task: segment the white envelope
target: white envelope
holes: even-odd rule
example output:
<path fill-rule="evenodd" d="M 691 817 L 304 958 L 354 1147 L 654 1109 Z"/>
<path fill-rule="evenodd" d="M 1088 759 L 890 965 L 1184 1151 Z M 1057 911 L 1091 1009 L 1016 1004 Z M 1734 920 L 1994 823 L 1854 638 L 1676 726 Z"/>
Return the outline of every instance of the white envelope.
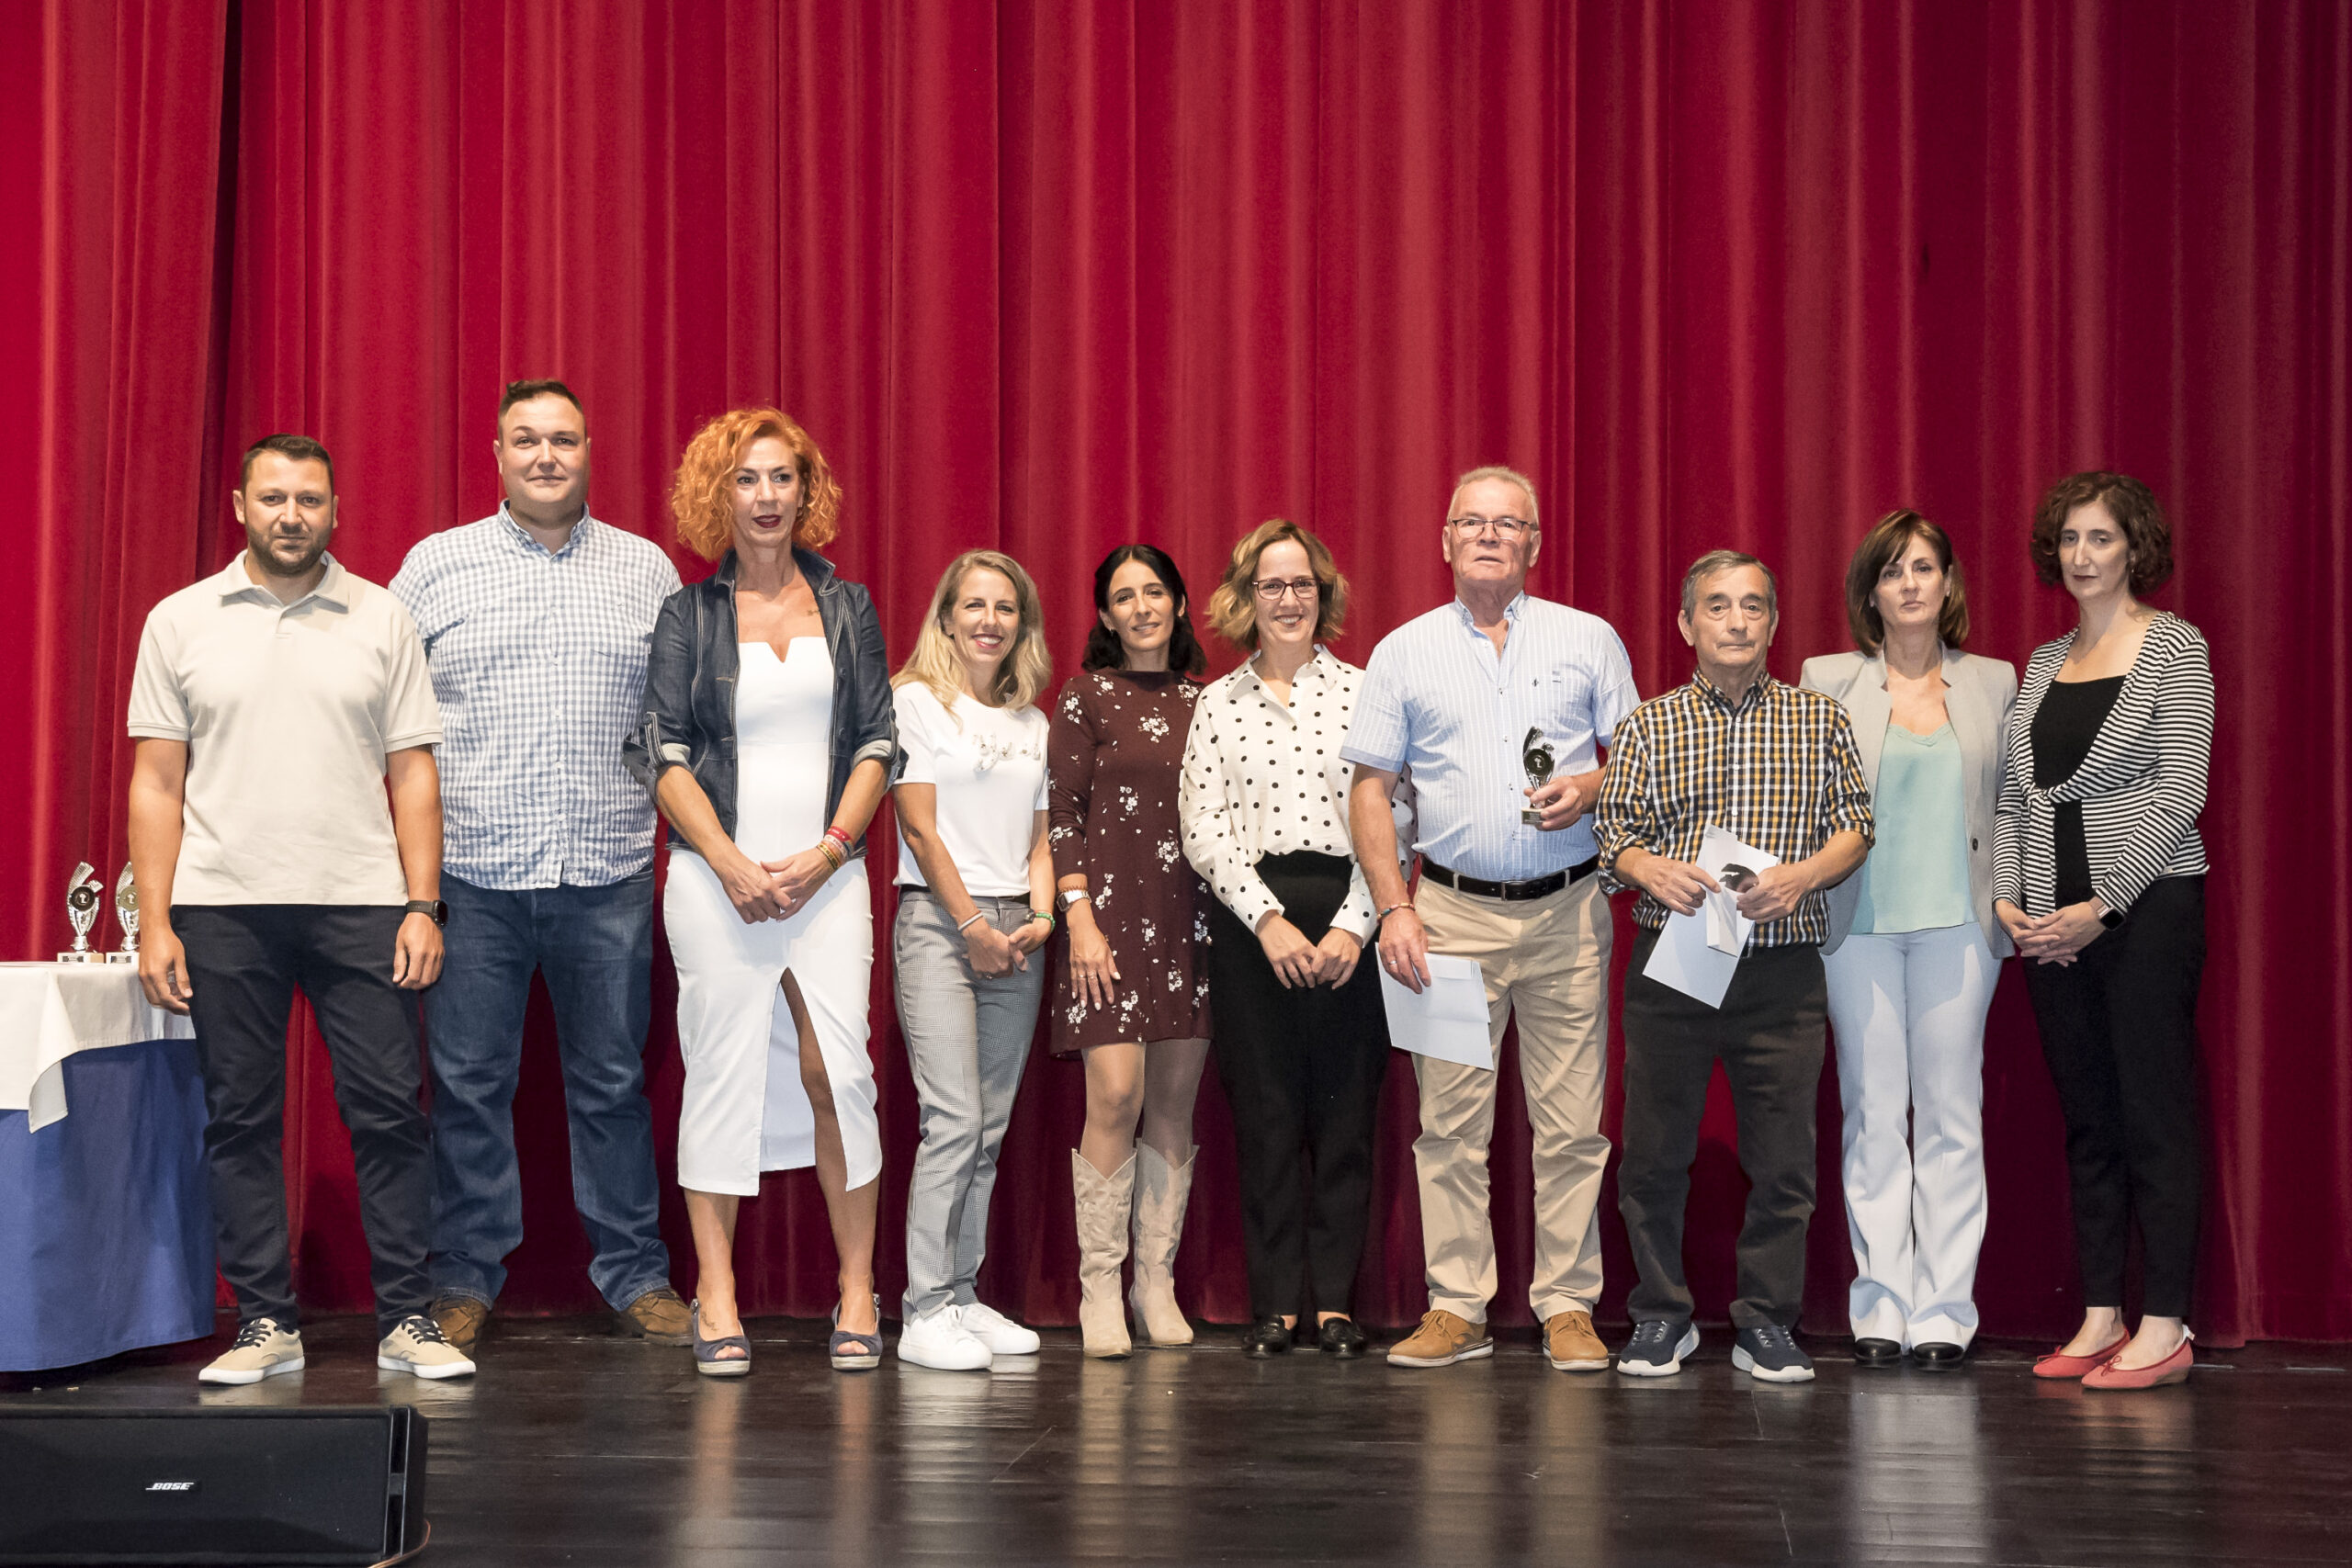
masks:
<path fill-rule="evenodd" d="M 1739 962 L 1738 955 L 1753 928 L 1753 922 L 1737 914 L 1733 899 L 1711 893 L 1695 915 L 1669 914 L 1643 973 L 1646 977 L 1718 1009 Z M 1738 863 L 1757 871 L 1780 863 L 1777 857 L 1746 844 L 1712 824 L 1703 832 L 1698 864 L 1713 876 L 1728 864 Z M 1732 942 L 1727 950 L 1714 937 Z M 1720 920 L 1724 930 L 1711 931 Z M 1719 897 L 1726 907 L 1717 909 Z"/>
<path fill-rule="evenodd" d="M 1490 1070 L 1495 1066 L 1482 971 L 1476 960 L 1431 953 L 1426 956 L 1431 982 L 1417 995 L 1383 968 L 1381 975 L 1383 998 L 1392 1046 L 1432 1058 Z"/>

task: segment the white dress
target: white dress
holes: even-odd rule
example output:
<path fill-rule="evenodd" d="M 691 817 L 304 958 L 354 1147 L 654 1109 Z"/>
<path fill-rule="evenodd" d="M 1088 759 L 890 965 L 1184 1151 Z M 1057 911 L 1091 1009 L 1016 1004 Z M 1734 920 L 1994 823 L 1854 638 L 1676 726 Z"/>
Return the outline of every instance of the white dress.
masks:
<path fill-rule="evenodd" d="M 800 1077 L 797 1032 L 779 982 L 789 970 L 811 1017 L 841 1128 L 851 1190 L 873 1181 L 881 1172 L 876 1080 L 866 1048 L 874 922 L 865 860 L 857 858 L 834 874 L 806 906 L 786 920 L 744 923 L 705 860 L 684 850 L 671 856 L 662 909 L 679 983 L 678 1022 L 684 1073 L 678 1157 L 679 1184 L 695 1190 L 747 1196 L 757 1193 L 762 1170 L 808 1168 L 815 1159 L 814 1116 Z M 737 844 L 754 860 L 774 861 L 812 847 L 824 833 L 834 676 L 824 638 L 794 637 L 784 660 L 764 642 L 742 642 L 737 694 Z"/>

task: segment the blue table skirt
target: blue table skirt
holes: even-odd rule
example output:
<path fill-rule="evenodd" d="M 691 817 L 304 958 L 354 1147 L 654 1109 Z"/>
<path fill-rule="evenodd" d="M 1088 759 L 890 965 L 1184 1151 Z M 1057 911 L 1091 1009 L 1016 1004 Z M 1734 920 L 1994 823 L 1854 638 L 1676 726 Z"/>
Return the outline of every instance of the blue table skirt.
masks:
<path fill-rule="evenodd" d="M 167 1040 L 76 1054 L 62 1063 L 69 1114 L 35 1134 L 22 1111 L 0 1111 L 0 1371 L 25 1371 L 71 1366 L 140 1348 L 209 1337 L 214 1330 L 215 1261 L 202 1144 L 207 1113 L 193 1041 Z"/>

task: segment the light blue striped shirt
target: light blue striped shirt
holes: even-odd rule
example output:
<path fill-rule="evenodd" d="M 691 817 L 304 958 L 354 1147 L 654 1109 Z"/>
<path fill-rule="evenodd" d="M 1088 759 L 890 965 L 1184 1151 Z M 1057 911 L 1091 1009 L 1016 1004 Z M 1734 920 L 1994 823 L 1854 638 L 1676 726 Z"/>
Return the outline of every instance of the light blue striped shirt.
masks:
<path fill-rule="evenodd" d="M 653 853 L 654 812 L 647 793 L 622 765 L 622 739 L 641 716 L 650 638 L 662 603 L 681 585 L 669 557 L 649 541 L 583 514 L 561 549 L 551 553 L 512 520 L 503 503 L 493 517 L 428 536 L 413 548 L 390 589 L 407 606 L 422 635 L 445 728 L 438 757 L 445 824 L 445 871 L 469 883 L 496 890 L 608 886 L 645 868 Z"/>
<path fill-rule="evenodd" d="M 1341 755 L 1347 761 L 1385 771 L 1408 769 L 1417 797 L 1417 852 L 1461 874 L 1510 882 L 1544 875 L 1578 864 L 1598 852 L 1589 816 L 1560 831 L 1547 832 L 1520 820 L 1530 782 L 1522 764 L 1522 745 L 1531 728 L 1540 730 L 1554 753 L 1555 776 L 1594 770 L 1618 723 L 1639 704 L 1628 656 L 1613 628 L 1596 615 L 1521 593 L 1508 605 L 1506 643 L 1499 655 L 1459 599 L 1406 623 L 1380 641 L 1371 657 Z"/>

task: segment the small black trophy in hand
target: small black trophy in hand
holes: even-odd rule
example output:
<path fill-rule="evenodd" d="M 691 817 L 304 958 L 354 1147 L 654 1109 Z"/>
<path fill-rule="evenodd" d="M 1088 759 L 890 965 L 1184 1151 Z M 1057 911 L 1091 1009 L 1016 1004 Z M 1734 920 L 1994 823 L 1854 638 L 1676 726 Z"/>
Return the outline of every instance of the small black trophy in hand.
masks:
<path fill-rule="evenodd" d="M 1540 728 L 1531 728 L 1522 743 L 1522 761 L 1526 774 L 1532 787 L 1540 790 L 1553 775 L 1555 764 L 1555 757 Z M 1542 811 L 1531 807 L 1521 811 L 1523 824 L 1540 826 L 1543 818 Z"/>

